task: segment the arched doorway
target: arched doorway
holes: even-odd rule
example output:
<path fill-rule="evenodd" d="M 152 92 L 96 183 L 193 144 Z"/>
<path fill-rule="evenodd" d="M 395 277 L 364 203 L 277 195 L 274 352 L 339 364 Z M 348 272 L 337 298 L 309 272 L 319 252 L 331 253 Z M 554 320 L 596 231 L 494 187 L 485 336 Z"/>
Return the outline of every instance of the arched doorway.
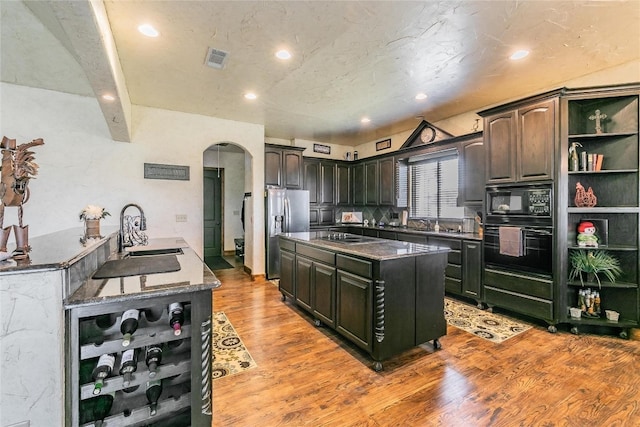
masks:
<path fill-rule="evenodd" d="M 245 190 L 245 150 L 241 147 L 231 143 L 223 142 L 210 146 L 203 154 L 203 253 L 205 263 L 213 270 L 222 269 L 244 264 L 244 259 L 236 254 L 236 240 L 244 238 L 244 228 L 242 222 L 243 203 Z"/>

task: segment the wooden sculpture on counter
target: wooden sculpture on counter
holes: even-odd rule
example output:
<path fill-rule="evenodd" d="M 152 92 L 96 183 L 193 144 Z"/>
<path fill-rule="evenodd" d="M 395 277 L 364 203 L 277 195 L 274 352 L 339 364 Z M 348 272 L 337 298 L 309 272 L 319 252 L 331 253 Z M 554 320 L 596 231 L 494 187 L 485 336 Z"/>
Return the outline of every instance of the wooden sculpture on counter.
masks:
<path fill-rule="evenodd" d="M 594 207 L 597 202 L 597 198 L 593 192 L 592 188 L 590 186 L 587 191 L 579 182 L 576 185 L 576 193 L 574 201 L 577 207 Z"/>
<path fill-rule="evenodd" d="M 15 234 L 16 248 L 13 254 L 14 259 L 27 258 L 30 248 L 28 244 L 28 226 L 23 226 L 23 205 L 29 200 L 29 190 L 28 186 L 29 180 L 37 175 L 38 166 L 34 161 L 34 152 L 30 151 L 30 148 L 44 144 L 43 139 L 39 138 L 27 143 L 16 145 L 16 139 L 10 139 L 4 136 L 0 144 L 0 148 L 2 156 L 0 171 L 0 252 L 7 252 L 7 244 L 12 227 Z M 4 228 L 4 213 L 7 206 L 12 207 L 18 207 L 18 224 Z"/>

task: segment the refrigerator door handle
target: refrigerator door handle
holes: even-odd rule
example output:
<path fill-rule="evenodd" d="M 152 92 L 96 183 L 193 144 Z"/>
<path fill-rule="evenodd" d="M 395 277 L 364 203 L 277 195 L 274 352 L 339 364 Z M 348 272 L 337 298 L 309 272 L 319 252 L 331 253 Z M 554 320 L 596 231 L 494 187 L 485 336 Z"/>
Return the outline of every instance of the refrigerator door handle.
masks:
<path fill-rule="evenodd" d="M 290 230 L 290 225 L 291 221 L 290 214 L 290 208 L 289 204 L 290 202 L 287 196 L 284 199 L 284 213 L 283 230 L 281 231 L 288 233 Z"/>

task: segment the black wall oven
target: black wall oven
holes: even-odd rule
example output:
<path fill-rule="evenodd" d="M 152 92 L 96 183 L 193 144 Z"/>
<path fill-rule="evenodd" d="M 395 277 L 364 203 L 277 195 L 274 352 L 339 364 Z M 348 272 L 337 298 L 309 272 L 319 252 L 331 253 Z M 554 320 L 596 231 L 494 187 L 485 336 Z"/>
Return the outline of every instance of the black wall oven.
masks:
<path fill-rule="evenodd" d="M 506 270 L 522 273 L 530 273 L 551 278 L 553 271 L 553 257 L 554 235 L 552 213 L 552 185 L 533 185 L 518 187 L 492 187 L 487 189 L 487 209 L 484 230 L 484 262 L 486 267 Z M 507 231 L 511 233 L 510 237 L 517 236 L 520 249 L 514 253 L 506 248 L 504 239 Z M 502 242 L 500 235 L 504 232 Z"/>

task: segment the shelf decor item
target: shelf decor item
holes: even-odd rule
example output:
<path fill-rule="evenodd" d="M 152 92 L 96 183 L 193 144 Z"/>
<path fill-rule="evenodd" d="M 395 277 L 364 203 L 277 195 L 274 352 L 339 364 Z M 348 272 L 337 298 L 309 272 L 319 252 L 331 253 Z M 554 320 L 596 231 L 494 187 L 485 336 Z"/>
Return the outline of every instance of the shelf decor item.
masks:
<path fill-rule="evenodd" d="M 601 114 L 601 111 L 598 109 L 596 109 L 594 114 L 589 116 L 589 120 L 595 120 L 595 133 L 598 134 L 604 133 L 602 131 L 601 121 L 603 121 L 607 118 L 607 114 Z"/>
<path fill-rule="evenodd" d="M 573 250 L 570 255 L 570 260 L 572 267 L 570 271 L 569 280 L 574 280 L 579 279 L 583 287 L 585 281 L 592 282 L 595 280 L 601 288 L 601 283 L 599 274 L 603 274 L 610 282 L 614 283 L 617 277 L 622 274 L 622 270 L 620 266 L 619 260 L 605 251 L 595 250 Z"/>
<path fill-rule="evenodd" d="M 592 207 L 596 206 L 597 202 L 597 198 L 594 193 L 591 187 L 588 188 L 588 190 L 585 190 L 584 186 L 582 186 L 580 182 L 576 182 L 576 194 L 574 200 L 576 207 Z"/>
<path fill-rule="evenodd" d="M 79 219 L 84 220 L 85 226 L 85 232 L 84 239 L 97 239 L 101 238 L 100 231 L 100 219 L 101 219 L 111 215 L 106 209 L 99 206 L 93 205 L 88 205 L 79 213 Z"/>

